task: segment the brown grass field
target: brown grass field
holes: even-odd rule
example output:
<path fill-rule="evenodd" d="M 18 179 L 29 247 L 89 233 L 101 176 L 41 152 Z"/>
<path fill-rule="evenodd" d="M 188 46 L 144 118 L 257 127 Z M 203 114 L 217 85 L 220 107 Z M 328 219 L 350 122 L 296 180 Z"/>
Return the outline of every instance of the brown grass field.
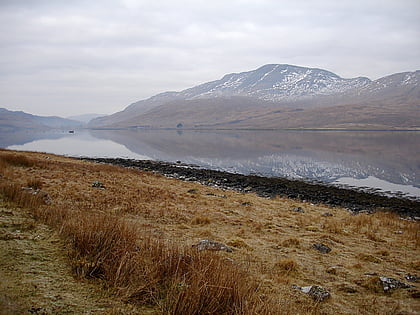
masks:
<path fill-rule="evenodd" d="M 263 198 L 251 193 L 242 193 L 205 186 L 192 182 L 184 182 L 148 172 L 82 161 L 50 154 L 0 150 L 0 195 L 2 207 L 0 219 L 11 213 L 27 213 L 32 230 L 42 226 L 50 228 L 60 236 L 60 246 L 68 253 L 64 263 L 71 267 L 73 277 L 83 287 L 86 283 L 105 292 L 110 306 L 95 313 L 110 314 L 128 314 L 127 309 L 118 311 L 112 307 L 115 300 L 132 307 L 130 314 L 420 314 L 419 286 L 414 281 L 415 288 L 398 289 L 385 293 L 378 283 L 380 275 L 390 277 L 409 283 L 403 277 L 408 274 L 418 275 L 420 271 L 420 235 L 419 222 L 403 219 L 392 213 L 382 212 L 354 215 L 345 209 L 307 203 L 285 198 Z M 319 285 L 329 290 L 331 297 L 323 302 L 316 302 L 312 298 L 293 288 L 293 284 L 300 286 Z M 221 242 L 233 248 L 233 253 L 200 251 L 191 246 L 204 239 Z M 0 246 L 17 241 L 6 235 L 6 224 L 2 220 Z M 311 246 L 315 243 L 323 243 L 333 250 L 325 255 Z M 2 299 L 12 287 L 0 285 L 0 309 Z M 91 187 L 94 181 L 100 181 L 105 188 Z M 291 211 L 297 207 L 304 208 L 304 213 Z M 1 260 L 12 260 L 15 258 L 2 255 Z M 333 216 L 321 216 L 328 211 Z"/>

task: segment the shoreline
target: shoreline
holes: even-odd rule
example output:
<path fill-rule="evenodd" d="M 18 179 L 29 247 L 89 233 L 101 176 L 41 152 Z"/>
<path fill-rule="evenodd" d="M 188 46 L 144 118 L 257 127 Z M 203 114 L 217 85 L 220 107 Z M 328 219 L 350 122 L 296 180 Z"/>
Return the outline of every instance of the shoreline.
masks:
<path fill-rule="evenodd" d="M 364 211 L 373 212 L 379 210 L 389 210 L 397 213 L 401 215 L 418 219 L 420 215 L 420 201 L 413 198 L 406 198 L 402 197 L 381 195 L 376 193 L 341 187 L 328 184 L 317 183 L 300 180 L 275 177 L 266 177 L 255 175 L 246 175 L 214 170 L 200 168 L 194 165 L 148 160 L 140 160 L 117 158 L 89 158 L 85 157 L 79 159 L 100 163 L 104 163 L 126 167 L 133 167 L 142 170 L 155 172 L 168 177 L 173 177 L 185 181 L 195 181 L 205 185 L 244 192 L 252 192 L 264 197 L 271 198 L 278 196 L 310 202 L 318 204 L 320 203 L 335 207 L 337 206 L 346 208 L 353 212 L 359 212 Z"/>
<path fill-rule="evenodd" d="M 312 132 L 323 131 L 346 132 L 350 131 L 373 132 L 420 132 L 420 127 L 408 128 L 399 127 L 391 128 L 218 128 L 192 127 L 190 128 L 164 127 L 132 126 L 124 127 L 99 127 L 88 126 L 80 129 L 93 130 L 159 130 L 167 130 L 190 131 L 308 131 Z"/>

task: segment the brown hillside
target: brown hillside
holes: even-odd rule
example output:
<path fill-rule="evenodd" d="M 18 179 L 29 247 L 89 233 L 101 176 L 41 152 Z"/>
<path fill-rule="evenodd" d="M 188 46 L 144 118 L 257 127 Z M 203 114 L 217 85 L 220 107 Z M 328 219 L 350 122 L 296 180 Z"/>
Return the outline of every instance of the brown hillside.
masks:
<path fill-rule="evenodd" d="M 387 276 L 406 282 L 404 275 L 419 273 L 419 222 L 403 220 L 390 213 L 382 213 L 353 215 L 344 209 L 299 202 L 285 198 L 266 199 L 252 194 L 217 189 L 190 182 L 184 182 L 137 170 L 94 164 L 48 154 L 15 152 L 2 149 L 0 153 L 1 197 L 8 207 L 18 206 L 28 209 L 38 224 L 44 222 L 55 229 L 70 248 L 68 261 L 77 276 L 91 278 L 111 289 L 122 299 L 135 305 L 150 305 L 157 314 L 328 314 L 415 314 L 420 312 L 418 284 L 411 282 L 415 287 L 384 292 L 378 277 Z M 331 297 L 323 302 L 315 302 L 307 295 L 293 288 L 293 283 L 299 286 L 316 285 L 324 287 L 331 293 Z M 232 252 L 200 252 L 191 246 L 204 239 L 221 242 L 232 248 Z M 1 247 L 15 241 L 2 225 Z M 316 243 L 321 243 L 333 249 L 328 253 L 321 253 L 312 246 Z M 45 304 L 51 297 L 47 295 L 33 298 Z M 1 287 L 4 295 L 12 288 Z M 5 216 L 11 211 L 5 210 L 0 216 Z M 16 297 L 16 302 L 25 297 Z"/>

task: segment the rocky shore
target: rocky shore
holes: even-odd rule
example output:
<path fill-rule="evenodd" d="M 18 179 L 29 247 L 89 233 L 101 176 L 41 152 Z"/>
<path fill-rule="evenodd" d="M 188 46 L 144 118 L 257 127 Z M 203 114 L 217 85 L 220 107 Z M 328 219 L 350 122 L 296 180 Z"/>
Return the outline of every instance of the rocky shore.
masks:
<path fill-rule="evenodd" d="M 159 161 L 126 159 L 118 158 L 82 158 L 85 160 L 93 161 L 99 163 L 105 163 L 127 167 L 132 167 L 147 171 L 156 172 L 166 176 L 176 178 L 187 181 L 196 181 L 206 185 L 215 186 L 226 189 L 231 189 L 243 192 L 254 192 L 261 196 L 267 197 L 282 196 L 314 203 L 322 203 L 333 206 L 339 206 L 344 207 L 354 212 L 367 211 L 388 210 L 393 211 L 405 216 L 416 218 L 420 216 L 420 201 L 402 197 L 394 196 L 386 196 L 376 193 L 344 188 L 321 183 L 317 183 L 274 177 L 265 177 L 254 175 L 245 175 L 213 170 L 202 169 L 194 165 L 189 165 L 181 163 L 171 163 Z"/>

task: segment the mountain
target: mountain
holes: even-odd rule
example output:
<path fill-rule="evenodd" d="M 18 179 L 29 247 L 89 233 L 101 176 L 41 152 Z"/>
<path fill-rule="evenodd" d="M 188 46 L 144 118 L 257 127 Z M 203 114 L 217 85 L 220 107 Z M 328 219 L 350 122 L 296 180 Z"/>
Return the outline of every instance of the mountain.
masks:
<path fill-rule="evenodd" d="M 207 99 L 211 98 L 237 96 L 247 97 L 279 103 L 295 102 L 299 100 L 304 100 L 308 101 L 317 96 L 326 96 L 344 92 L 350 89 L 365 85 L 371 81 L 367 78 L 343 79 L 331 72 L 325 70 L 287 65 L 277 65 L 273 64 L 263 66 L 255 70 L 246 72 L 225 75 L 222 79 L 202 84 L 192 88 L 179 92 L 167 92 L 159 94 L 148 99 L 139 101 L 130 105 L 125 109 L 112 115 L 95 119 L 91 122 L 91 126 L 118 125 L 125 125 L 124 121 L 144 113 L 151 109 L 169 102 L 180 100 Z"/>
<path fill-rule="evenodd" d="M 87 123 L 93 119 L 104 116 L 106 116 L 107 115 L 92 113 L 88 114 L 85 114 L 72 116 L 65 118 L 68 119 L 78 121 L 83 123 Z"/>
<path fill-rule="evenodd" d="M 225 75 L 222 79 L 206 83 L 178 92 L 166 92 L 132 104 L 122 111 L 111 115 L 91 120 L 90 127 L 98 127 L 127 128 L 125 127 L 173 128 L 177 126 L 187 128 L 271 128 L 275 129 L 290 128 L 411 128 L 419 127 L 419 119 L 416 108 L 420 103 L 420 94 L 419 83 L 420 71 L 396 74 L 373 81 L 363 77 L 345 79 L 327 70 L 286 65 L 269 64 L 252 71 Z"/>
<path fill-rule="evenodd" d="M 370 79 L 361 77 L 352 79 L 344 79 L 333 73 L 325 70 L 287 65 L 272 64 L 263 66 L 253 71 L 225 75 L 221 80 L 206 83 L 190 89 L 181 92 L 180 95 L 187 99 L 202 98 L 209 98 L 223 96 L 231 96 L 236 95 L 252 97 L 264 100 L 277 102 L 284 101 L 293 101 L 312 98 L 318 96 L 334 95 L 354 88 L 363 86 L 370 82 Z"/>
<path fill-rule="evenodd" d="M 82 123 L 72 120 L 62 118 L 55 116 L 38 116 L 26 113 L 22 111 L 10 111 L 4 108 L 0 108 L 0 131 L 5 132 L 11 131 L 15 131 L 20 129 L 39 130 L 57 129 L 66 128 L 73 128 L 82 126 Z"/>

